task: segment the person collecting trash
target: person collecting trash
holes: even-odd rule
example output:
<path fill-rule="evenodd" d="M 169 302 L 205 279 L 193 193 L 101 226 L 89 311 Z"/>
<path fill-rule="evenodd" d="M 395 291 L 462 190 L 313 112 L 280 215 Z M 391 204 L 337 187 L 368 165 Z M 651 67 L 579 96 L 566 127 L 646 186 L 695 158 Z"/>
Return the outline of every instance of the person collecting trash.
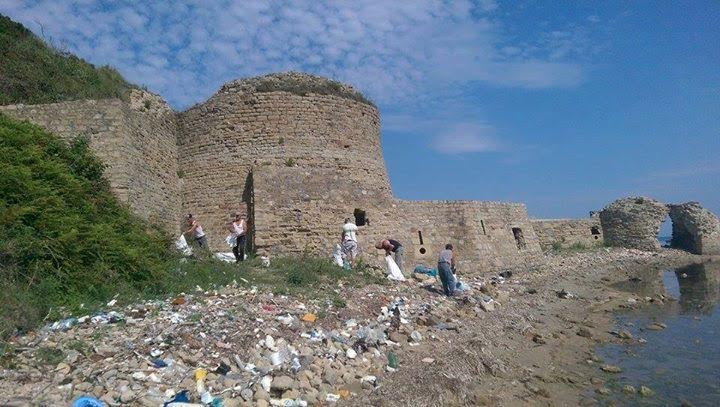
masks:
<path fill-rule="evenodd" d="M 236 212 L 235 214 L 234 221 L 230 223 L 229 228 L 231 235 L 231 239 L 234 239 L 234 244 L 232 249 L 237 263 L 243 261 L 245 257 L 245 250 L 247 226 L 246 215 Z"/>
<path fill-rule="evenodd" d="M 448 296 L 453 296 L 456 288 L 455 276 L 454 276 L 453 272 L 455 268 L 456 261 L 452 244 L 446 244 L 445 249 L 440 252 L 438 259 L 438 272 L 442 285 L 444 294 Z"/>
<path fill-rule="evenodd" d="M 187 225 L 189 228 L 183 233 L 188 234 L 192 234 L 198 246 L 206 250 L 209 250 L 207 238 L 200 224 L 197 220 L 191 213 L 186 216 Z"/>
<path fill-rule="evenodd" d="M 352 222 L 350 218 L 346 218 L 343 226 L 342 227 L 341 244 L 343 253 L 348 261 L 351 268 L 355 268 L 355 264 L 358 251 L 357 235 L 358 227 Z"/>
<path fill-rule="evenodd" d="M 376 244 L 376 249 L 385 249 L 385 255 L 388 256 L 393 255 L 395 262 L 403 275 L 406 275 L 403 266 L 403 261 L 404 249 L 402 245 L 399 241 L 392 239 L 384 239 Z"/>

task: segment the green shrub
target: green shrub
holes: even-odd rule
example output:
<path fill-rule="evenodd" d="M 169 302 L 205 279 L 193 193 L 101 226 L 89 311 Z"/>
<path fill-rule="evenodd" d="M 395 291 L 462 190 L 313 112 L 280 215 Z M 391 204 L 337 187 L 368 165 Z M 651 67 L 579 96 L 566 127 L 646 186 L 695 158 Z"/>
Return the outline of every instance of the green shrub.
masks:
<path fill-rule="evenodd" d="M 0 243 L 0 265 L 3 287 L 8 287 L 1 294 L 0 331 L 11 329 L 9 323 L 20 329 L 29 329 L 55 305 L 73 306 L 83 302 L 102 301 L 118 292 L 162 291 L 172 257 L 169 238 L 157 228 L 137 218 L 111 194 L 108 182 L 102 177 L 103 165 L 90 153 L 87 141 L 81 138 L 69 146 L 59 139 L 28 123 L 20 123 L 0 114 L 0 227 L 4 231 Z"/>
<path fill-rule="evenodd" d="M 129 89 L 134 88 L 116 70 L 108 66 L 96 67 L 77 57 L 53 48 L 20 24 L 13 21 L 7 17 L 0 15 L 0 105 L 20 103 L 33 104 L 82 99 L 127 98 Z"/>

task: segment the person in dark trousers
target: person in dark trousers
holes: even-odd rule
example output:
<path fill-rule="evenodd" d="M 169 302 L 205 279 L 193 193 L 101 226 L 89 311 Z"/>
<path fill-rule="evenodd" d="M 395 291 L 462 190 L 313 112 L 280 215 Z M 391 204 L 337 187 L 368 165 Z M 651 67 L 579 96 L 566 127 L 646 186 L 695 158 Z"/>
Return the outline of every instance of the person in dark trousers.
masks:
<path fill-rule="evenodd" d="M 232 249 L 237 263 L 243 261 L 245 256 L 245 250 L 247 227 L 246 215 L 236 212 L 234 219 L 229 228 L 232 236 L 235 240 L 235 244 Z"/>
<path fill-rule="evenodd" d="M 397 265 L 403 274 L 405 274 L 403 267 L 403 261 L 404 249 L 400 242 L 396 240 L 392 239 L 386 239 L 379 242 L 376 246 L 377 249 L 384 249 L 386 253 L 386 256 L 393 254 L 394 260 Z"/>
<path fill-rule="evenodd" d="M 189 234 L 191 233 L 194 238 L 197 245 L 205 250 L 209 250 L 207 239 L 202 227 L 195 217 L 191 214 L 188 214 L 186 217 L 188 229 L 184 234 Z"/>
<path fill-rule="evenodd" d="M 445 249 L 440 252 L 438 260 L 438 272 L 442 285 L 444 294 L 448 296 L 453 296 L 456 287 L 455 278 L 453 272 L 455 268 L 455 258 L 452 244 L 446 244 Z"/>

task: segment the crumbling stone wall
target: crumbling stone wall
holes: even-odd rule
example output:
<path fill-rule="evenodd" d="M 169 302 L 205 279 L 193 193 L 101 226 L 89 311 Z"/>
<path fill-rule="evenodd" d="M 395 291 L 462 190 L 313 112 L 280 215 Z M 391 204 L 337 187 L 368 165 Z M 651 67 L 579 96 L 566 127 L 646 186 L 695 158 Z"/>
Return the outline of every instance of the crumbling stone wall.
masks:
<path fill-rule="evenodd" d="M 659 229 L 668 213 L 667 207 L 658 201 L 644 197 L 629 197 L 616 200 L 603 209 L 600 213 L 600 219 L 605 243 L 609 245 L 648 251 L 659 251 L 661 247 L 657 239 Z"/>
<path fill-rule="evenodd" d="M 598 214 L 585 219 L 532 219 L 531 222 L 539 241 L 541 248 L 546 251 L 557 246 L 564 248 L 579 244 L 588 247 L 595 246 L 603 244 L 603 238 L 602 229 Z"/>
<path fill-rule="evenodd" d="M 106 166 L 105 173 L 116 196 L 141 217 L 169 225 L 174 223 L 180 208 L 180 187 L 177 175 L 177 150 L 175 138 L 176 128 L 174 113 L 161 98 L 146 92 L 132 91 L 129 103 L 118 99 L 72 101 L 39 105 L 18 105 L 0 106 L 0 111 L 16 119 L 27 120 L 42 127 L 65 140 L 71 140 L 78 136 L 85 136 L 89 138 L 91 148 Z"/>
<path fill-rule="evenodd" d="M 396 236 L 406 247 L 405 253 L 409 264 L 423 264 L 434 267 L 440 250 L 448 243 L 453 244 L 459 261 L 459 268 L 462 273 L 475 273 L 500 269 L 512 266 L 536 264 L 542 256 L 542 252 L 524 204 L 497 202 L 465 201 L 409 201 L 397 200 L 396 205 L 397 210 L 391 236 Z M 422 234 L 423 243 L 419 242 Z"/>
<path fill-rule="evenodd" d="M 384 252 L 374 248 L 374 244 L 383 238 L 394 238 L 405 246 L 406 272 L 410 272 L 418 263 L 434 267 L 439 252 L 447 242 L 456 246 L 461 272 L 468 273 L 496 270 L 508 266 L 537 262 L 542 254 L 524 205 L 511 203 L 464 201 L 403 201 L 381 195 L 382 187 L 348 180 L 344 171 L 322 168 L 297 170 L 290 168 L 264 166 L 255 169 L 252 177 L 255 226 L 255 243 L 257 251 L 262 254 L 301 253 L 309 252 L 329 256 L 334 246 L 340 242 L 341 228 L 344 218 L 353 216 L 355 209 L 364 210 L 369 221 L 358 233 L 359 244 L 364 260 L 372 264 L 382 264 Z M 513 234 L 512 228 L 521 229 L 524 239 L 524 246 L 519 248 Z"/>
<path fill-rule="evenodd" d="M 696 202 L 689 202 L 677 205 L 669 205 L 669 212 L 672 223 L 672 235 L 671 246 L 677 248 L 683 249 L 696 254 L 709 255 L 720 255 L 720 221 L 716 215 L 701 206 Z"/>
<path fill-rule="evenodd" d="M 213 249 L 222 248 L 230 213 L 242 208 L 248 201 L 250 192 L 246 187 L 248 173 L 255 167 L 262 176 L 278 172 L 288 184 L 271 183 L 274 189 L 262 195 L 256 193 L 256 201 L 279 200 L 285 191 L 294 198 L 296 194 L 322 192 L 335 206 L 360 207 L 359 198 L 371 197 L 379 208 L 379 202 L 392 198 L 381 149 L 378 112 L 374 106 L 347 96 L 352 89 L 336 94 L 299 94 L 286 91 L 267 91 L 278 86 L 261 87 L 263 83 L 284 80 L 299 84 L 300 89 L 316 89 L 332 83 L 326 79 L 305 74 L 287 73 L 230 82 L 206 102 L 179 114 L 180 169 L 183 181 L 183 211 L 197 214 L 206 231 Z M 362 194 L 357 198 L 333 197 L 330 185 L 336 188 L 352 187 L 353 193 Z M 334 224 L 343 220 L 323 218 L 315 218 L 314 228 L 321 227 L 327 222 Z M 296 183 L 302 179 L 308 179 L 307 187 Z M 262 233 L 256 233 L 257 238 L 262 240 Z M 263 227 L 256 218 L 256 227 Z M 323 179 L 310 180 L 314 175 Z M 280 229 L 296 227 L 289 225 Z"/>

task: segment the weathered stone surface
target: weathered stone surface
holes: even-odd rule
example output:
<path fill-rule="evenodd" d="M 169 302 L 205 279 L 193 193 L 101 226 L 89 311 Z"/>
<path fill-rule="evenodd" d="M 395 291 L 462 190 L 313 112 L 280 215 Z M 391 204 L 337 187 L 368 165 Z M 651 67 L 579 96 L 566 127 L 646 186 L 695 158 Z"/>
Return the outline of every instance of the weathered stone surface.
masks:
<path fill-rule="evenodd" d="M 672 237 L 671 246 L 677 248 L 683 249 L 695 254 L 710 255 L 720 255 L 720 219 L 714 214 L 701 206 L 696 202 L 689 202 L 677 205 L 669 205 L 669 212 L 672 223 Z"/>
<path fill-rule="evenodd" d="M 668 213 L 667 207 L 658 201 L 644 197 L 629 197 L 616 200 L 600 212 L 600 219 L 605 243 L 609 245 L 647 251 L 660 251 L 660 246 L 657 237 L 661 225 Z"/>
<path fill-rule="evenodd" d="M 588 247 L 603 244 L 603 239 L 602 230 L 598 213 L 593 213 L 593 215 L 585 219 L 532 219 L 531 222 L 538 239 L 540 245 L 543 250 L 548 250 L 555 246 L 559 246 L 565 248 L 575 245 L 581 245 Z"/>

